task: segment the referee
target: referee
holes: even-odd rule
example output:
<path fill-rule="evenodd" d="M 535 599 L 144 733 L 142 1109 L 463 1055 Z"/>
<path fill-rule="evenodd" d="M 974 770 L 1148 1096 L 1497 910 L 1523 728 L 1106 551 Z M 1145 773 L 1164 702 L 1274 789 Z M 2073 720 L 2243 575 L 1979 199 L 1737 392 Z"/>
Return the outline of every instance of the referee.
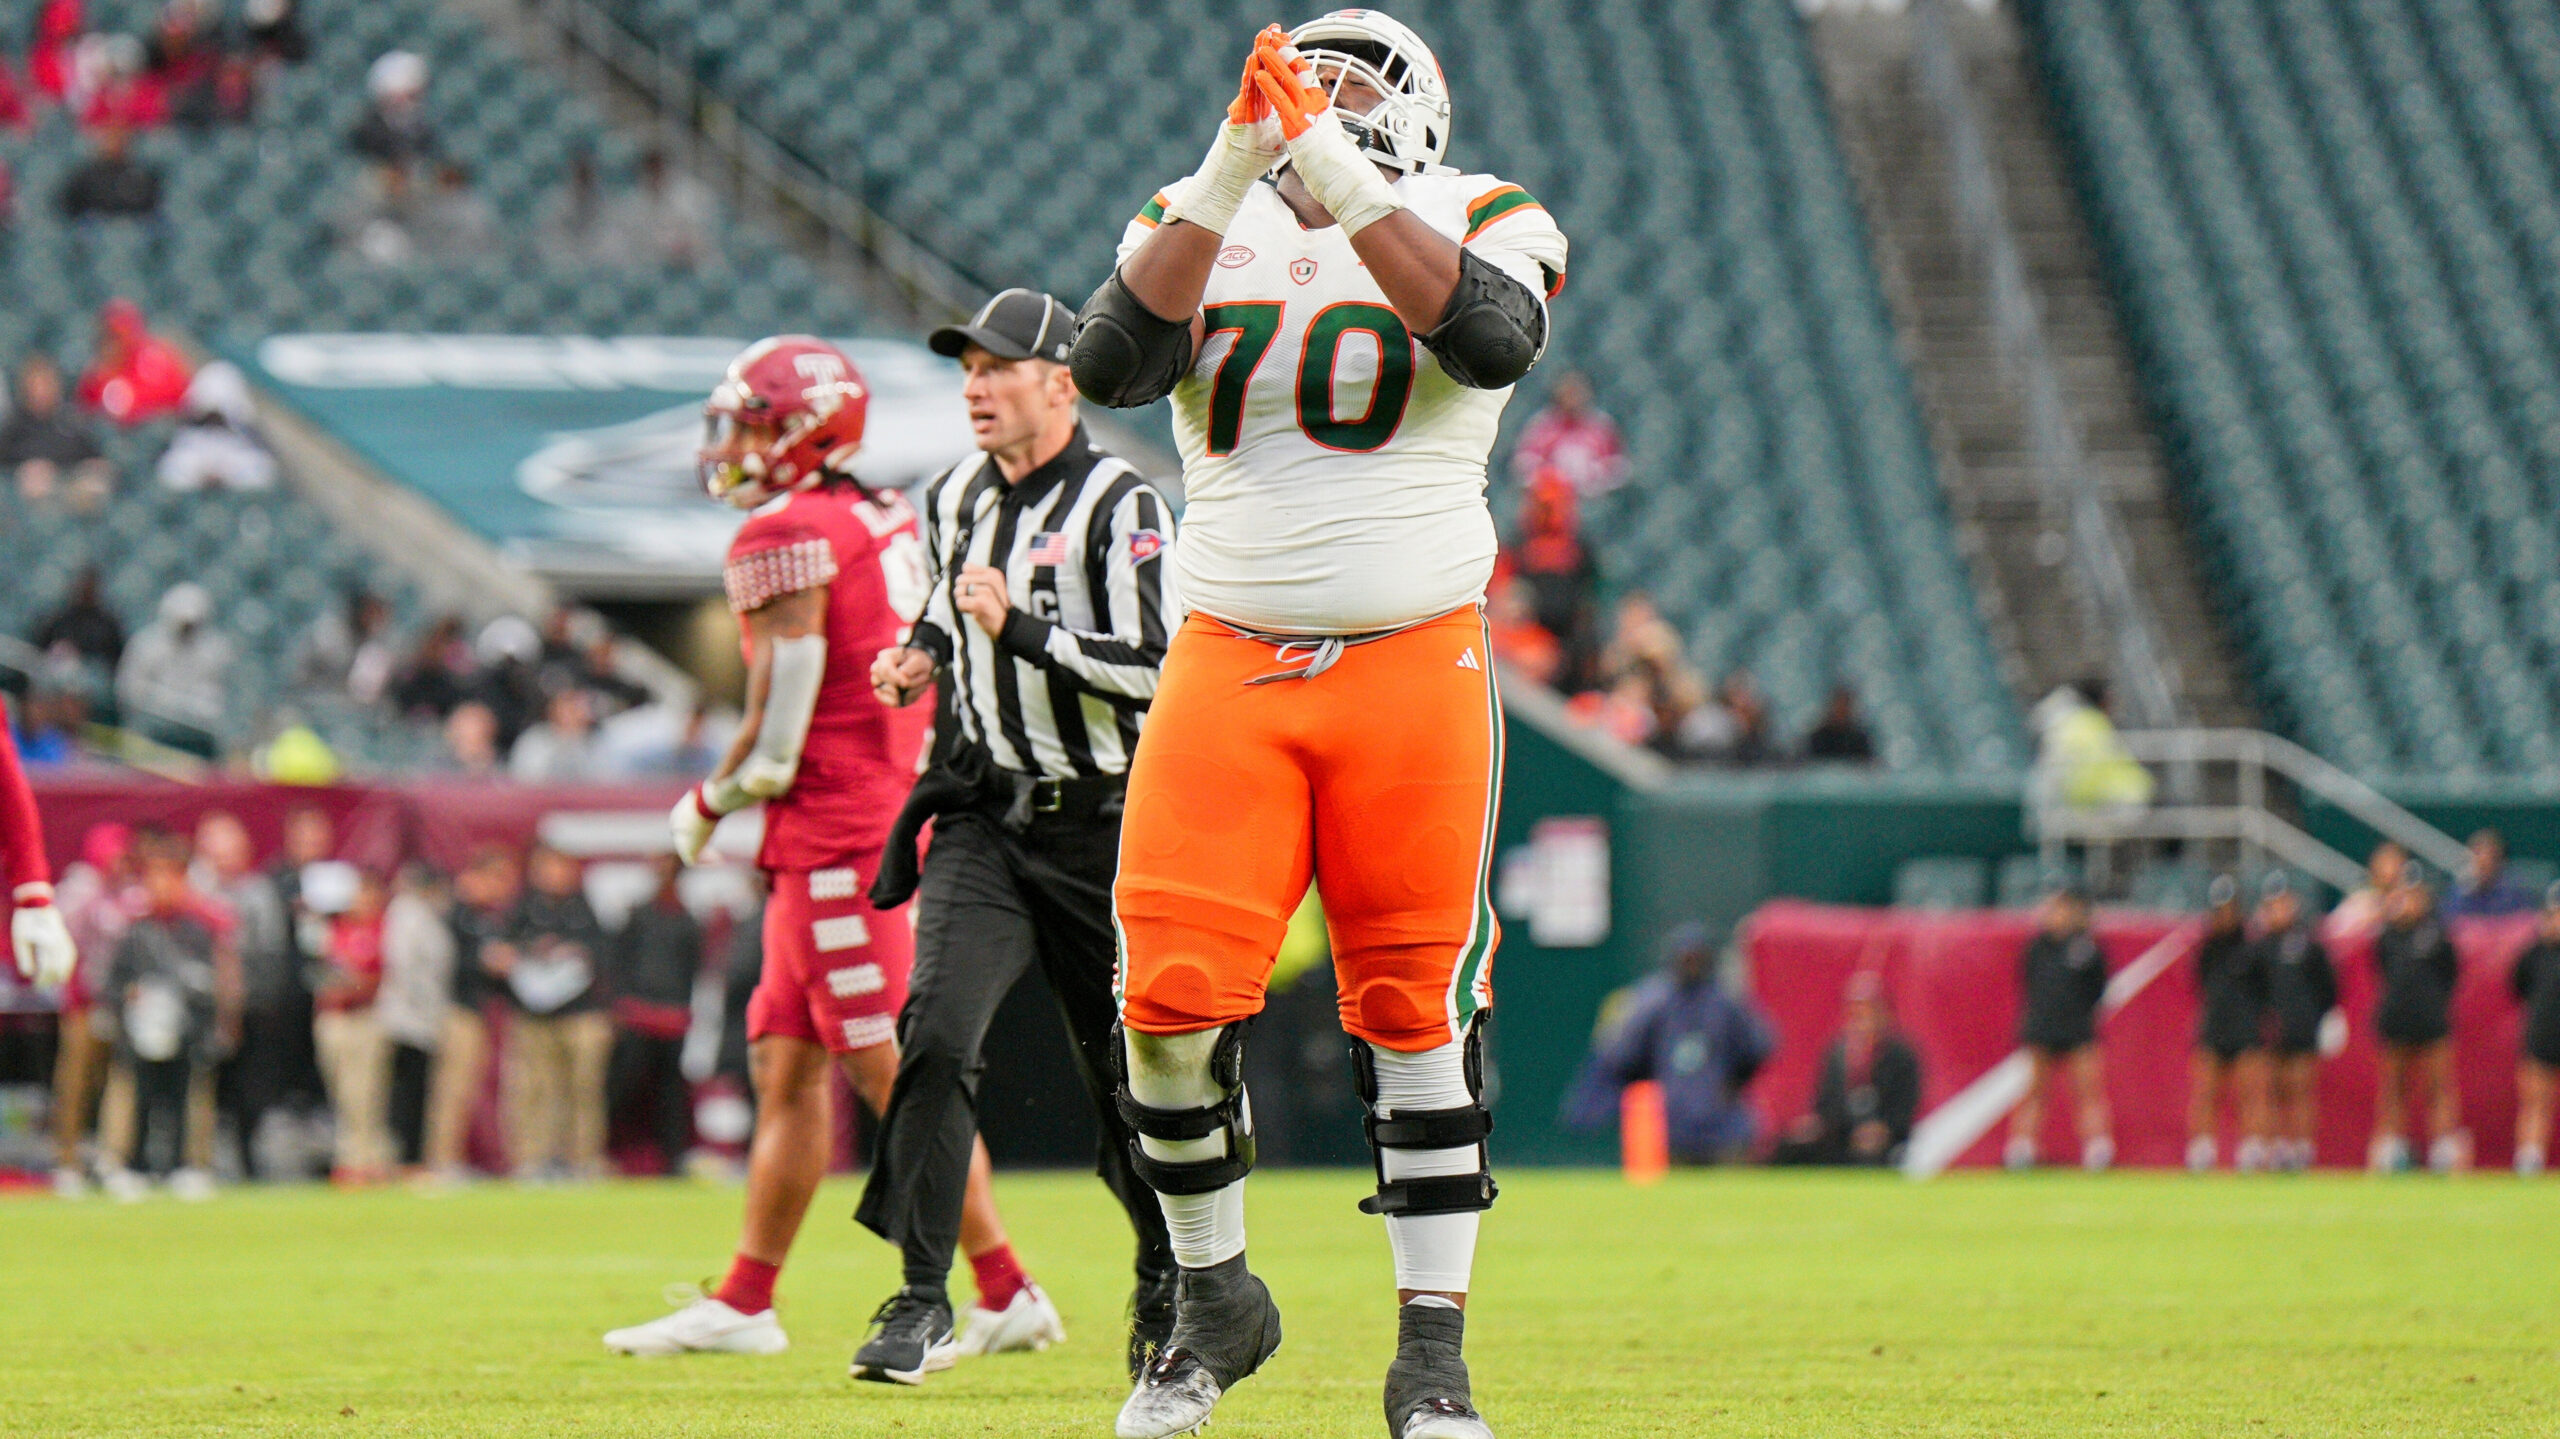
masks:
<path fill-rule="evenodd" d="M 1059 1336 L 1055 1313 L 1035 1288 L 971 1316 L 970 1333 L 955 1347 L 945 1285 L 957 1243 L 985 1034 L 1001 999 L 1036 960 L 1061 1008 L 1101 1133 L 1097 1171 L 1125 1207 L 1137 1236 L 1130 1370 L 1170 1333 L 1175 1265 L 1159 1202 L 1129 1166 L 1130 1138 L 1113 1102 L 1116 943 L 1111 902 L 1126 776 L 1169 638 L 1181 620 L 1167 556 L 1175 531 L 1165 499 L 1128 464 L 1089 445 L 1065 362 L 1074 313 L 1046 294 L 1012 288 L 991 299 L 970 322 L 934 331 L 930 348 L 960 360 L 978 453 L 928 484 L 922 514 L 932 579 L 927 606 L 906 647 L 882 652 L 871 677 L 883 700 L 901 705 L 943 677 L 934 755 L 893 830 L 872 901 L 884 908 L 920 891 L 911 993 L 899 1020 L 900 1064 L 857 1219 L 903 1249 L 905 1281 L 853 1363 L 856 1376 L 913 1382 L 957 1353 L 1034 1346 Z M 913 840 L 928 818 L 936 836 L 917 882 Z"/>

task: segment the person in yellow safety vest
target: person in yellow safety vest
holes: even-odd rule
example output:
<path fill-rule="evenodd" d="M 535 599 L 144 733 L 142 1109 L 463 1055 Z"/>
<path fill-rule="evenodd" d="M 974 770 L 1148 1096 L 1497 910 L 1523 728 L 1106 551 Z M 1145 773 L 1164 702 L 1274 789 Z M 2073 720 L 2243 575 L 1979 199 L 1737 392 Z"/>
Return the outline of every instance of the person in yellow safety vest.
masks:
<path fill-rule="evenodd" d="M 2157 781 L 2127 749 L 2106 710 L 2106 682 L 2091 678 L 2057 688 L 2034 708 L 2031 719 L 2040 736 L 2037 775 L 2041 785 L 2072 809 L 2087 811 L 2139 809 L 2151 803 Z"/>

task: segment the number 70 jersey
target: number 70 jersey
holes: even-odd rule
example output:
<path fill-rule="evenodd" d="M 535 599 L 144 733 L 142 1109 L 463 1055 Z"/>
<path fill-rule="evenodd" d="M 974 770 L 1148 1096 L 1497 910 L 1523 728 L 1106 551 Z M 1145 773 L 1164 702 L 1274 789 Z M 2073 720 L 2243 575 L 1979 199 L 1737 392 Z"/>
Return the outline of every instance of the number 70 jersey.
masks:
<path fill-rule="evenodd" d="M 1495 564 L 1496 533 L 1485 499 L 1487 464 L 1510 389 L 1474 390 L 1452 381 L 1387 301 L 1340 227 L 1304 228 L 1270 183 L 1255 185 L 1227 231 L 1203 297 L 1206 342 L 1172 397 L 1186 493 L 1183 534 L 1175 555 L 1181 592 L 1191 608 L 1256 629 L 1353 634 L 1434 617 L 1480 600 Z M 1549 298 L 1564 284 L 1567 242 L 1544 209 L 1518 187 L 1481 174 L 1405 176 L 1393 187 L 1413 215 Z M 1160 193 L 1128 227 L 1118 257 L 1124 262 L 1160 221 L 1169 197 Z"/>

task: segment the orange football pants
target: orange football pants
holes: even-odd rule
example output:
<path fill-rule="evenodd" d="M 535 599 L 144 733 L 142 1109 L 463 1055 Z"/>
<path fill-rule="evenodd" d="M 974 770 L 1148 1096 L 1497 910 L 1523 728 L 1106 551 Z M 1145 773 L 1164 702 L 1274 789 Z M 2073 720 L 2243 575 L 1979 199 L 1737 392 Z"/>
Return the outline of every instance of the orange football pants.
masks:
<path fill-rule="evenodd" d="M 1487 891 L 1502 760 L 1502 721 L 1481 613 L 1471 606 L 1380 640 L 1346 648 L 1321 675 L 1253 684 L 1256 677 L 1305 665 L 1306 650 L 1281 651 L 1195 613 L 1172 640 L 1130 775 L 1115 896 L 1122 951 L 1118 988 L 1123 1022 L 1137 1032 L 1174 1035 L 1216 1027 L 1258 1014 L 1284 930 L 1313 878 L 1326 912 L 1344 1029 L 1383 1048 L 1414 1053 L 1452 1042 L 1491 1000 L 1491 958 L 1500 934 Z"/>

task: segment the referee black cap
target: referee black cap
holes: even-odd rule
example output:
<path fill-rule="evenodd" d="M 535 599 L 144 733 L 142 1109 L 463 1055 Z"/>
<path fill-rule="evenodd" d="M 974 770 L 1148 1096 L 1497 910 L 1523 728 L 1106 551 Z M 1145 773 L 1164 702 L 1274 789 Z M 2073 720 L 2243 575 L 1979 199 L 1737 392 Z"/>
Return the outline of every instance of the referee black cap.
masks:
<path fill-rule="evenodd" d="M 1000 292 L 987 301 L 968 322 L 937 328 L 926 341 L 935 353 L 957 359 L 971 343 L 1006 361 L 1037 358 L 1063 364 L 1067 361 L 1074 327 L 1074 312 L 1051 295 L 1018 286 Z"/>

